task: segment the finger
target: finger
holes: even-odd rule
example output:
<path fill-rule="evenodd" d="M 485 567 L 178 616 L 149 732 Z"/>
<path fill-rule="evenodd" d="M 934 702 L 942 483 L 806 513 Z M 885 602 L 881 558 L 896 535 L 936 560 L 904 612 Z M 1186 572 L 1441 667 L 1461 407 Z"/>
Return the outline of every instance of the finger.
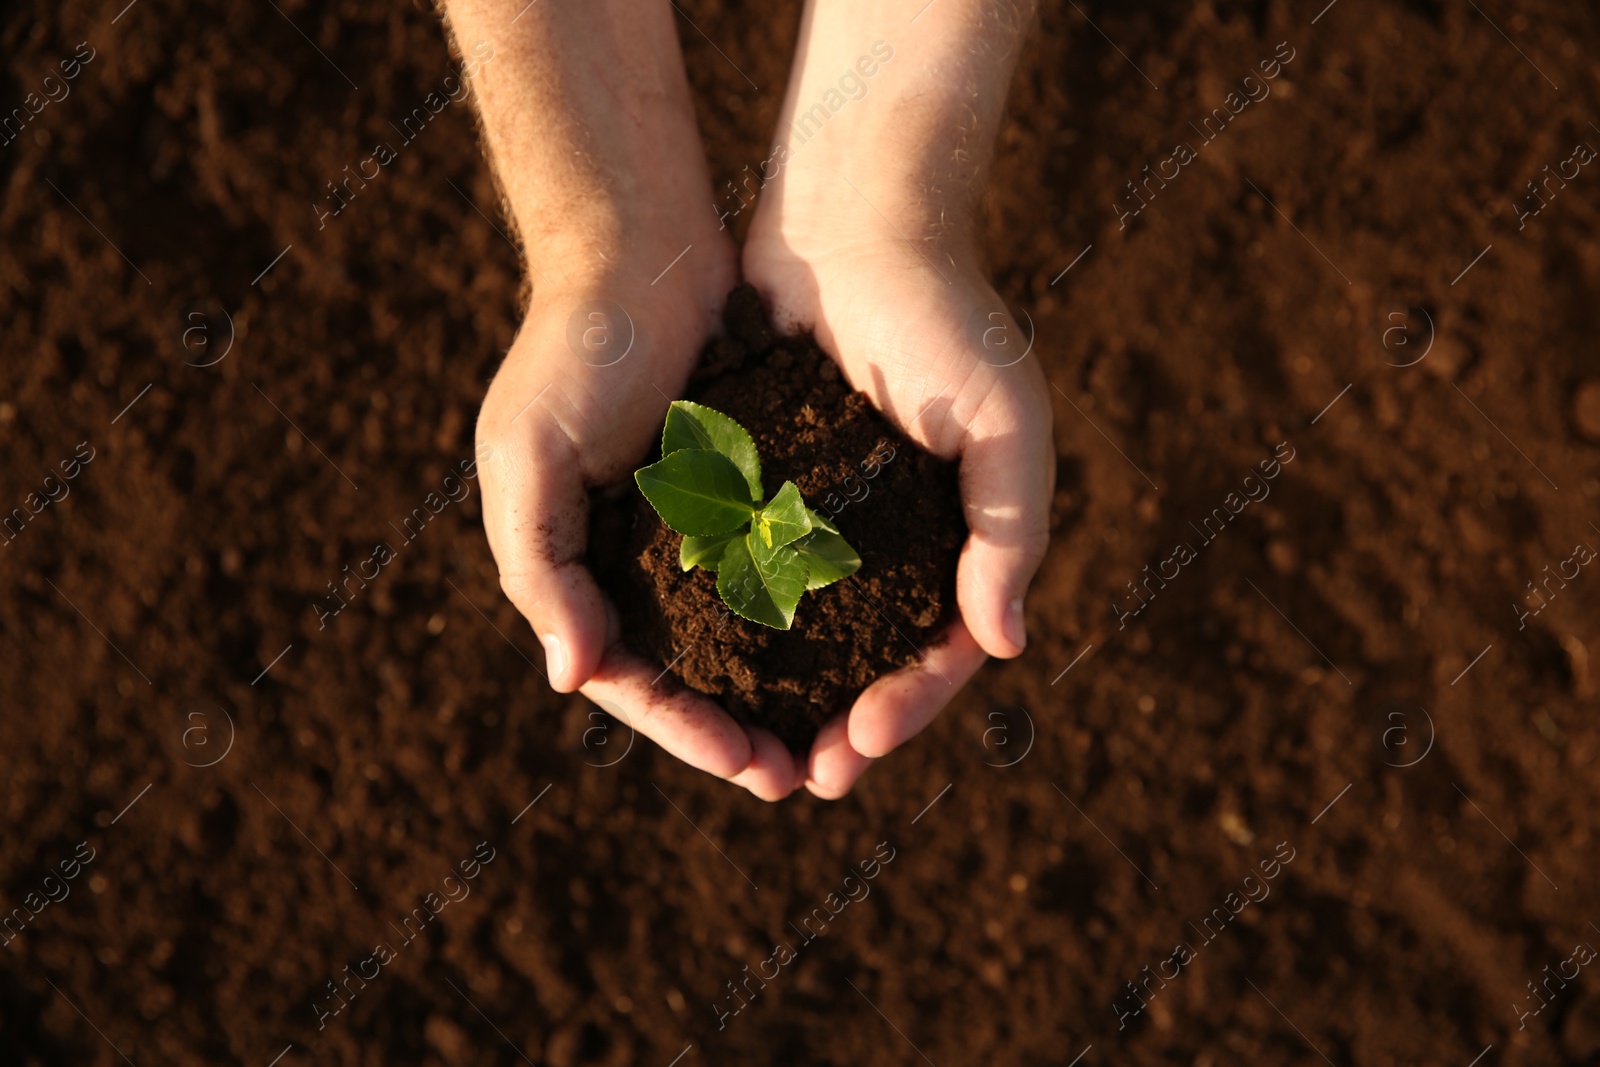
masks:
<path fill-rule="evenodd" d="M 679 760 L 718 777 L 732 780 L 750 768 L 754 751 L 751 738 L 728 714 L 702 695 L 678 686 L 657 685 L 653 680 L 659 675 L 645 661 L 617 646 L 612 646 L 581 690 L 584 696 L 605 708 Z"/>
<path fill-rule="evenodd" d="M 760 799 L 770 801 L 780 800 L 792 793 L 796 786 L 797 775 L 794 757 L 778 737 L 765 729 L 750 727 L 746 729 L 752 751 L 750 762 L 744 770 L 730 779 L 732 783 L 748 789 Z"/>
<path fill-rule="evenodd" d="M 849 714 L 841 714 L 828 721 L 818 733 L 808 760 L 806 787 L 810 792 L 821 799 L 834 800 L 845 796 L 874 760 L 854 750 L 848 736 Z"/>
<path fill-rule="evenodd" d="M 941 643 L 925 650 L 923 661 L 878 679 L 863 691 L 848 716 L 848 741 L 851 748 L 864 757 L 882 757 L 926 727 L 985 661 L 986 654 L 960 619 L 952 624 Z"/>
<path fill-rule="evenodd" d="M 570 692 L 582 686 L 596 670 L 606 646 L 607 623 L 603 597 L 583 561 L 587 546 L 587 495 L 571 443 L 560 430 L 547 421 L 526 418 L 480 448 L 479 473 L 483 489 L 485 529 L 499 568 L 502 588 L 533 629 L 545 650 L 548 681 L 559 692 Z"/>
<path fill-rule="evenodd" d="M 1042 559 L 1049 542 L 1049 507 L 1054 484 L 1054 450 L 1047 404 L 1042 398 L 1038 402 L 990 403 L 975 422 L 962 454 L 960 473 L 963 501 L 970 533 L 957 566 L 957 600 L 964 620 L 979 645 L 989 654 L 1006 659 L 1020 654 L 1027 642 L 1022 603 L 1028 586 Z"/>

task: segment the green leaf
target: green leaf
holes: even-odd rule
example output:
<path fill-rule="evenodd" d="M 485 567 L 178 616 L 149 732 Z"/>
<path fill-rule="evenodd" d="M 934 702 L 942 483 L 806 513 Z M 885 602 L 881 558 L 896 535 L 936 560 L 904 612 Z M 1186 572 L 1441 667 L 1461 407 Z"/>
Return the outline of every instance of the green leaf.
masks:
<path fill-rule="evenodd" d="M 811 514 L 804 504 L 797 486 L 791 481 L 785 483 L 770 503 L 755 516 L 754 529 L 758 530 L 767 548 L 782 547 L 808 534 L 812 530 Z"/>
<path fill-rule="evenodd" d="M 808 508 L 807 513 L 811 521 L 813 527 L 819 529 L 835 534 L 841 533 L 833 523 L 816 512 Z"/>
<path fill-rule="evenodd" d="M 807 563 L 796 550 L 786 546 L 767 549 L 759 535 L 753 531 L 728 543 L 719 569 L 717 587 L 725 603 L 743 618 L 785 631 L 791 627 L 795 608 L 806 589 L 808 574 Z"/>
<path fill-rule="evenodd" d="M 796 543 L 793 548 L 806 562 L 808 569 L 808 590 L 820 589 L 856 572 L 861 566 L 859 555 L 840 535 L 816 530 L 811 536 Z"/>
<path fill-rule="evenodd" d="M 694 566 L 699 566 L 713 573 L 717 571 L 727 545 L 730 540 L 741 535 L 745 531 L 737 528 L 733 531 L 713 536 L 684 536 L 680 546 L 680 564 L 683 571 L 690 571 Z"/>
<path fill-rule="evenodd" d="M 683 449 L 713 450 L 727 456 L 740 471 L 748 484 L 752 502 L 758 503 L 764 498 L 760 463 L 756 447 L 749 433 L 730 417 L 705 406 L 686 401 L 675 401 L 670 404 L 662 437 L 662 453 L 664 457 Z"/>
<path fill-rule="evenodd" d="M 684 535 L 705 536 L 726 533 L 750 521 L 755 508 L 748 499 L 748 487 L 738 467 L 722 453 L 708 450 L 685 449 L 675 451 L 658 462 L 635 472 L 636 483 L 667 526 Z"/>
<path fill-rule="evenodd" d="M 833 524 L 811 512 L 815 528 L 811 534 L 794 543 L 792 547 L 805 559 L 808 567 L 808 590 L 819 589 L 856 572 L 862 564 L 859 555 L 844 539 Z"/>

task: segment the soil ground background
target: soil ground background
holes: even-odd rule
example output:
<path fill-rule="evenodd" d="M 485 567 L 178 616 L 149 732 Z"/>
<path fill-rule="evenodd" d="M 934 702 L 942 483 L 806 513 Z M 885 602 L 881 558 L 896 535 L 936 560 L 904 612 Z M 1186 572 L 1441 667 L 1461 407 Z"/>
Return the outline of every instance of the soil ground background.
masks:
<path fill-rule="evenodd" d="M 913 1064 L 1535 1064 L 1600 1062 L 1600 967 L 1528 991 L 1600 935 L 1596 576 L 1585 567 L 1521 629 L 1512 605 L 1584 541 L 1600 547 L 1600 419 L 1574 399 L 1600 372 L 1600 171 L 1587 165 L 1518 228 L 1528 182 L 1600 139 L 1599 16 L 1590 6 L 1541 0 L 1046 4 L 1014 84 L 985 230 L 1000 292 L 1032 318 L 1057 407 L 1056 537 L 1029 605 L 1032 640 L 1023 658 L 987 667 L 928 732 L 876 767 L 847 801 L 766 804 L 678 764 L 541 681 L 533 637 L 499 592 L 473 491 L 404 543 L 394 529 L 470 452 L 476 407 L 514 329 L 520 276 L 465 104 L 448 107 L 323 230 L 310 206 L 451 71 L 451 55 L 426 3 L 33 2 L 0 15 L 5 114 L 87 40 L 95 57 L 0 155 L 0 509 L 18 506 L 85 441 L 94 458 L 0 553 L 0 905 L 14 910 L 85 842 L 94 857 L 0 952 L 0 1064 Z M 716 185 L 766 158 L 799 7 L 681 0 L 680 26 Z M 1283 441 L 1295 452 L 1270 487 L 1121 629 L 1111 606 Z M 1295 54 L 1280 76 L 1123 229 L 1113 204 L 1284 41 Z M 395 928 L 482 841 L 494 859 L 408 944 Z M 886 841 L 893 859 L 809 945 L 793 929 Z M 398 557 L 324 629 L 311 605 L 386 538 Z M 1112 1004 L 1182 941 L 1199 951 L 1123 1030 Z M 1294 857 L 1211 943 L 1197 929 L 1285 841 Z M 799 956 L 721 1030 L 713 1006 L 783 941 Z M 403 947 L 319 1032 L 329 985 L 385 939 Z"/>

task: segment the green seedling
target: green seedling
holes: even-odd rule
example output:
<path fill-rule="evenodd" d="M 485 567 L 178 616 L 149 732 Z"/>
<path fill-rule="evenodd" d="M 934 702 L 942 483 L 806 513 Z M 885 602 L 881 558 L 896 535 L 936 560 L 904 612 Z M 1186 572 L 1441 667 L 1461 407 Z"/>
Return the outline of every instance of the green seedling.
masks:
<path fill-rule="evenodd" d="M 787 480 L 765 504 L 759 456 L 750 434 L 730 417 L 705 406 L 677 400 L 670 405 L 662 437 L 662 460 L 635 472 L 636 484 L 666 525 L 683 536 L 679 561 L 685 572 L 697 566 L 717 574 L 717 589 L 726 606 L 742 617 L 777 629 L 790 629 L 797 604 L 805 592 L 821 588 L 856 572 L 862 561 L 832 523 L 807 508 L 795 483 Z"/>

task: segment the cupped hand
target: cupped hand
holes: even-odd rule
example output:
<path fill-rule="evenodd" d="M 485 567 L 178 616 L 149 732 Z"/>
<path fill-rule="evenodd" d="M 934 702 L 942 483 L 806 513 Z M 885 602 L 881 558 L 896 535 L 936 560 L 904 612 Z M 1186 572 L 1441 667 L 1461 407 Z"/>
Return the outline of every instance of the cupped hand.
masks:
<path fill-rule="evenodd" d="M 578 245 L 530 250 L 530 261 L 557 280 L 537 278 L 532 303 L 480 410 L 477 431 L 485 526 L 504 592 L 528 621 L 544 648 L 548 681 L 559 692 L 581 691 L 686 763 L 744 786 L 763 799 L 777 800 L 799 786 L 803 770 L 776 737 L 764 730 L 743 728 L 710 700 L 684 690 L 670 695 L 653 683 L 660 670 L 623 649 L 616 616 L 586 566 L 588 490 L 625 479 L 644 461 L 656 441 L 670 398 L 679 396 L 737 275 L 734 248 L 725 236 L 706 226 L 709 233 L 668 233 L 599 250 Z M 686 244 L 689 249 L 659 276 Z"/>
<path fill-rule="evenodd" d="M 762 203 L 743 252 L 744 277 L 760 290 L 781 331 L 810 330 L 853 385 L 911 440 L 935 455 L 960 461 L 960 486 L 969 533 L 957 566 L 958 618 L 919 663 L 876 680 L 846 713 L 824 725 L 806 762 L 806 787 L 821 798 L 843 797 L 869 765 L 926 727 L 989 656 L 1015 657 L 1026 645 L 1023 598 L 1048 544 L 1048 508 L 1055 477 L 1049 389 L 1031 346 L 1032 327 L 1019 327 L 978 267 L 970 243 L 949 232 L 944 239 L 922 239 L 939 229 L 908 214 L 898 223 L 840 181 L 837 196 L 813 207 L 780 194 Z"/>

